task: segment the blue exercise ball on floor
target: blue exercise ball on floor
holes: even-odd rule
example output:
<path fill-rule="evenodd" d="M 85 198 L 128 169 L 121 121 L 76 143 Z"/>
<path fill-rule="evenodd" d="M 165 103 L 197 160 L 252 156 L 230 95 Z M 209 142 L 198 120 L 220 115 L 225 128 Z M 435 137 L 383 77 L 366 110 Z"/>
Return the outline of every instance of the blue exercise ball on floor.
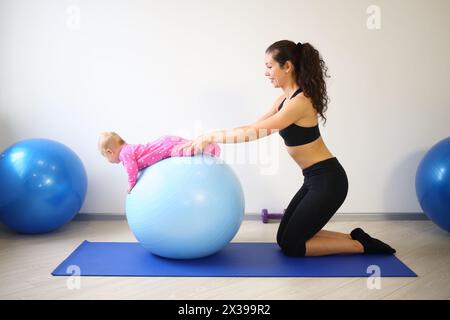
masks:
<path fill-rule="evenodd" d="M 450 137 L 435 144 L 426 154 L 420 163 L 417 170 L 415 182 L 416 192 L 418 200 L 425 214 L 436 224 L 450 233 Z"/>
<path fill-rule="evenodd" d="M 233 171 L 223 160 L 207 155 L 197 155 L 192 157 L 173 157 L 165 159 L 146 168 L 143 172 L 135 186 L 127 197 L 126 206 L 126 214 L 129 225 L 135 236 L 142 246 L 152 253 L 161 257 L 177 259 L 191 259 L 204 257 L 216 253 L 228 244 L 239 230 L 244 214 L 244 197 L 242 188 L 238 178 Z"/>
<path fill-rule="evenodd" d="M 33 234 L 50 232 L 69 222 L 78 212 L 84 201 L 87 188 L 87 177 L 85 169 L 79 157 L 69 148 L 63 144 L 52 140 L 44 139 L 28 139 L 16 143 L 6 149 L 0 156 L 0 221 L 12 229 L 20 233 Z"/>

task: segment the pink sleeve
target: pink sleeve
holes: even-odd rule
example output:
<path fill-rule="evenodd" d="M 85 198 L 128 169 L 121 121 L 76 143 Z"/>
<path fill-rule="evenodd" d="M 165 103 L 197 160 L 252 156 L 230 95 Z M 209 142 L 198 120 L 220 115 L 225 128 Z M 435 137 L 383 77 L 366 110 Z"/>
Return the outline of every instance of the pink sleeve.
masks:
<path fill-rule="evenodd" d="M 130 188 L 134 187 L 135 183 L 136 185 L 138 174 L 138 166 L 136 162 L 137 161 L 131 160 L 123 164 L 125 165 L 128 176 L 128 180 Z"/>
<path fill-rule="evenodd" d="M 131 189 L 136 184 L 139 170 L 138 165 L 135 158 L 134 151 L 133 153 L 134 150 L 130 148 L 126 148 L 126 149 L 122 151 L 120 155 L 120 159 L 122 162 L 127 172 L 129 185 Z"/>

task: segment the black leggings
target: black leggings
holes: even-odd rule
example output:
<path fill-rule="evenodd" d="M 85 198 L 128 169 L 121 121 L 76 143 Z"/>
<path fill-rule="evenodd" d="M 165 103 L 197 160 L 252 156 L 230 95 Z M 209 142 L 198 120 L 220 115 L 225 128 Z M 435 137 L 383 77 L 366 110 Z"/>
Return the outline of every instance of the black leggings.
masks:
<path fill-rule="evenodd" d="M 298 257 L 305 256 L 306 248 L 305 243 L 323 228 L 343 203 L 347 195 L 348 187 L 348 182 L 346 172 L 337 159 L 334 157 L 319 162 L 303 170 L 304 182 L 301 188 L 295 195 L 289 204 L 281 221 L 277 235 L 277 242 L 285 255 Z"/>

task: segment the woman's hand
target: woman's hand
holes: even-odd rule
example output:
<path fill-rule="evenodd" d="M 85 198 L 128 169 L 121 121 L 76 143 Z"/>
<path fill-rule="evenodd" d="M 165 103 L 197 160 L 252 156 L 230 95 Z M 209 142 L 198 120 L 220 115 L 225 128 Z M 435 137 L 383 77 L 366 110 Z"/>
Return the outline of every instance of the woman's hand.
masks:
<path fill-rule="evenodd" d="M 188 155 L 193 155 L 201 153 L 205 152 L 204 151 L 207 147 L 208 146 L 213 143 L 213 139 L 211 135 L 207 134 L 200 136 L 193 140 L 181 146 L 181 147 L 183 154 Z"/>

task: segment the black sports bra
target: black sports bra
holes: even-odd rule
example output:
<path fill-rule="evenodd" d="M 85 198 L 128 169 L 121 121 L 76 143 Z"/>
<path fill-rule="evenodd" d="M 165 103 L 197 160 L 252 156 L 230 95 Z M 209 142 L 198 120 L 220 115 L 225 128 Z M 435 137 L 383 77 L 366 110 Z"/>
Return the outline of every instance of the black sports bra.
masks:
<path fill-rule="evenodd" d="M 279 131 L 280 136 L 283 138 L 286 146 L 297 146 L 309 143 L 314 141 L 320 137 L 320 133 L 318 124 L 312 127 L 305 127 L 299 126 L 294 123 L 285 128 Z M 294 97 L 303 91 L 299 89 L 292 95 L 291 99 Z M 282 108 L 284 103 L 286 99 L 285 98 L 278 109 L 279 110 Z"/>

